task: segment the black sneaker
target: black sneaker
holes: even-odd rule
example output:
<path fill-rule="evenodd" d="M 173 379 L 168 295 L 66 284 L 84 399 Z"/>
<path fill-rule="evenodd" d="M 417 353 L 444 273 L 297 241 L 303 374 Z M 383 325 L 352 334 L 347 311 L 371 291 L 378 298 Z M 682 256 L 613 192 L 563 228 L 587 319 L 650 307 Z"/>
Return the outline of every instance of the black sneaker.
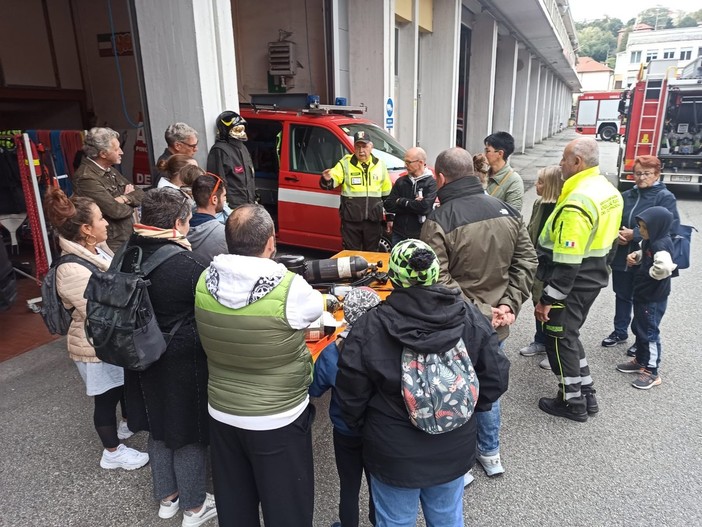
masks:
<path fill-rule="evenodd" d="M 601 344 L 602 347 L 611 347 L 623 342 L 627 341 L 627 336 L 622 337 L 618 335 L 613 331 L 609 336 L 604 339 Z"/>
<path fill-rule="evenodd" d="M 586 403 L 587 414 L 591 416 L 596 414 L 599 412 L 599 408 L 597 400 L 595 395 L 596 391 L 594 389 L 590 391 L 583 392 L 583 396 L 585 397 Z"/>
<path fill-rule="evenodd" d="M 579 422 L 586 422 L 588 418 L 588 414 L 585 408 L 575 407 L 565 402 L 560 398 L 544 398 L 546 397 L 540 399 L 538 405 L 541 410 L 551 415 L 562 417 Z"/>
<path fill-rule="evenodd" d="M 635 357 L 637 349 L 636 344 L 635 344 L 631 346 L 626 350 L 626 355 L 630 357 Z"/>

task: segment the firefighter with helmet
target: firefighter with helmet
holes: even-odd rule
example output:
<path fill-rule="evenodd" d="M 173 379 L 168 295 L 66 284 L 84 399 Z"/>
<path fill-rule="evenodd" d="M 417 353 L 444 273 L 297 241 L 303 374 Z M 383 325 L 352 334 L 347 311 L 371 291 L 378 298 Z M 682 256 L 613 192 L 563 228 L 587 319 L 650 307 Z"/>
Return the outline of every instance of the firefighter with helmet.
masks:
<path fill-rule="evenodd" d="M 207 171 L 219 175 L 227 184 L 227 203 L 233 209 L 245 203 L 256 204 L 255 175 L 253 163 L 249 152 L 244 143 L 248 138 L 246 132 L 246 121 L 237 113 L 233 111 L 225 111 L 217 117 L 217 140 L 210 150 L 207 159 Z"/>

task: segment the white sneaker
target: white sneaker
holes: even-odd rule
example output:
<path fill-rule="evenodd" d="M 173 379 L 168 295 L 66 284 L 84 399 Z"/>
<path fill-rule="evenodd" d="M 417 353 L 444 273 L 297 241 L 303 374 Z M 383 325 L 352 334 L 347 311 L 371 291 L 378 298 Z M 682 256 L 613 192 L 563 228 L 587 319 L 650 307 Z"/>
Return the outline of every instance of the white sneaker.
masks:
<path fill-rule="evenodd" d="M 550 362 L 549 362 L 548 358 L 549 357 L 545 358 L 539 363 L 539 367 L 545 370 L 551 370 Z"/>
<path fill-rule="evenodd" d="M 489 477 L 495 476 L 501 474 L 505 472 L 505 470 L 501 464 L 500 455 L 499 453 L 492 456 L 486 456 L 478 454 L 476 457 L 477 460 L 483 468 Z"/>
<path fill-rule="evenodd" d="M 119 440 L 124 440 L 129 438 L 135 434 L 128 428 L 127 422 L 122 420 L 119 425 L 117 429 L 117 435 Z"/>
<path fill-rule="evenodd" d="M 543 353 L 545 353 L 545 345 L 533 342 L 527 346 L 519 350 L 519 353 L 523 356 L 527 357 L 532 356 Z"/>
<path fill-rule="evenodd" d="M 464 484 L 464 488 L 468 487 L 474 480 L 474 476 L 472 474 L 472 469 L 465 474 L 463 478 Z"/>
<path fill-rule="evenodd" d="M 182 527 L 198 527 L 217 515 L 217 513 L 214 496 L 210 493 L 206 493 L 206 498 L 199 512 L 185 511 L 183 514 Z"/>
<path fill-rule="evenodd" d="M 105 469 L 110 469 L 121 468 L 127 470 L 132 470 L 137 469 L 147 464 L 149 460 L 148 454 L 129 448 L 121 443 L 113 453 L 105 449 L 100 462 L 100 466 Z"/>
<path fill-rule="evenodd" d="M 159 507 L 158 516 L 163 519 L 171 518 L 177 514 L 179 510 L 179 497 L 174 500 L 161 500 Z"/>

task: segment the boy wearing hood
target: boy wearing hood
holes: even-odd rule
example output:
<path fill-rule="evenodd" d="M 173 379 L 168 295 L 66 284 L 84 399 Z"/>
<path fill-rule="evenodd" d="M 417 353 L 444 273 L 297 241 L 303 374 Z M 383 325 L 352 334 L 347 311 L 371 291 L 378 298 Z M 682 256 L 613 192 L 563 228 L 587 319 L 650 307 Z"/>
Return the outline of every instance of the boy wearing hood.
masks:
<path fill-rule="evenodd" d="M 497 336 L 489 321 L 475 306 L 464 301 L 458 288 L 453 289 L 437 284 L 440 268 L 435 252 L 422 241 L 409 239 L 401 242 L 392 249 L 388 274 L 395 288 L 383 304 L 367 313 L 355 323 L 345 342 L 345 348 L 339 359 L 336 385 L 343 417 L 350 429 L 362 432 L 364 463 L 371 476 L 373 498 L 378 525 L 415 525 L 419 500 L 428 525 L 463 526 L 463 477 L 475 462 L 476 440 L 476 421 L 473 417 L 464 425 L 444 433 L 430 434 L 412 425 L 402 393 L 402 358 L 405 347 L 417 353 L 433 354 L 450 351 L 462 338 L 479 381 L 479 394 L 475 411 L 490 411 L 492 404 L 507 390 L 509 362 L 503 353 L 499 352 Z"/>
<path fill-rule="evenodd" d="M 630 253 L 627 258 L 627 266 L 638 266 L 634 274 L 633 289 L 634 316 L 637 322 L 634 327 L 636 354 L 632 361 L 617 365 L 619 372 L 638 374 L 637 378 L 632 382 L 632 386 L 639 389 L 646 390 L 661 384 L 659 369 L 662 352 L 659 327 L 667 305 L 667 299 L 671 291 L 671 276 L 677 275 L 677 265 L 672 261 L 673 243 L 669 233 L 675 217 L 666 207 L 654 206 L 640 213 L 636 218 L 642 240 L 640 250 Z"/>

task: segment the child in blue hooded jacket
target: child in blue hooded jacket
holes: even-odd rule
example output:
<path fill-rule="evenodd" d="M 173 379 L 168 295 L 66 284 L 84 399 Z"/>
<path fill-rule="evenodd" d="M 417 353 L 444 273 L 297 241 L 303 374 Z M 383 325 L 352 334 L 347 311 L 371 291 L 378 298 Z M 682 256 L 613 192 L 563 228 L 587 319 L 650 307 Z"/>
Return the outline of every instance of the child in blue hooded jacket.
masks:
<path fill-rule="evenodd" d="M 340 492 L 339 515 L 341 522 L 334 523 L 331 527 L 359 527 L 359 496 L 363 472 L 365 472 L 369 493 L 369 521 L 375 526 L 375 510 L 370 489 L 370 481 L 368 473 L 364 469 L 362 453 L 362 436 L 352 431 L 342 418 L 335 386 L 338 369 L 337 363 L 350 327 L 370 309 L 380 304 L 381 300 L 378 294 L 369 287 L 359 287 L 351 290 L 345 297 L 343 303 L 344 315 L 348 325 L 335 341 L 324 348 L 315 362 L 314 377 L 308 391 L 311 397 L 320 397 L 330 388 L 332 392 L 329 408 L 329 414 L 333 427 L 333 441 L 335 457 L 340 483 Z"/>
<path fill-rule="evenodd" d="M 645 390 L 661 384 L 659 370 L 662 352 L 659 327 L 667 305 L 667 300 L 671 290 L 671 276 L 677 276 L 677 265 L 672 261 L 673 243 L 669 233 L 674 219 L 673 215 L 666 207 L 654 206 L 643 211 L 636 218 L 642 239 L 640 250 L 630 253 L 627 258 L 627 266 L 637 266 L 633 280 L 633 293 L 634 315 L 637 322 L 634 329 L 636 340 L 636 355 L 632 361 L 617 365 L 619 372 L 638 374 L 638 378 L 631 383 L 633 387 Z"/>

